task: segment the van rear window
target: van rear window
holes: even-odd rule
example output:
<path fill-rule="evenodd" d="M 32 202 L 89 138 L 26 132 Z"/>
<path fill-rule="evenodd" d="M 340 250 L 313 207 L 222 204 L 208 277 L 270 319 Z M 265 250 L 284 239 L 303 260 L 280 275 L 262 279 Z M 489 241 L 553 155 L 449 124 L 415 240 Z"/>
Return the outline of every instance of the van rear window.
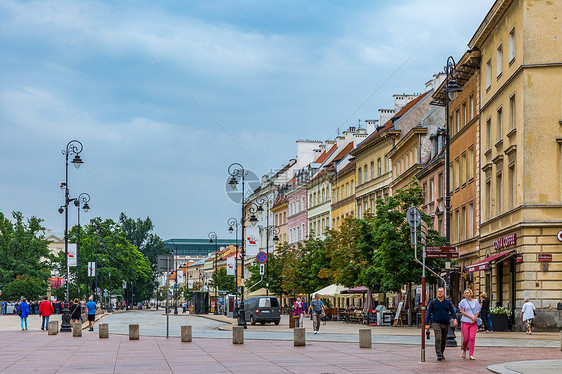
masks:
<path fill-rule="evenodd" d="M 259 299 L 259 307 L 277 307 L 279 306 L 278 299 L 275 297 L 264 297 Z"/>

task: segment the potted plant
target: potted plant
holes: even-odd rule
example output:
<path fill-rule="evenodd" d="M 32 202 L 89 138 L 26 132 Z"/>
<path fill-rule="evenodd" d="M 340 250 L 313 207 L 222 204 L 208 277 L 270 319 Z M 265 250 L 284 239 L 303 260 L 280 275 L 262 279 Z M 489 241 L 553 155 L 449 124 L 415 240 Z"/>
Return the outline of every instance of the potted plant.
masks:
<path fill-rule="evenodd" d="M 509 331 L 509 318 L 512 311 L 500 306 L 490 308 L 490 315 L 492 326 L 493 331 Z"/>

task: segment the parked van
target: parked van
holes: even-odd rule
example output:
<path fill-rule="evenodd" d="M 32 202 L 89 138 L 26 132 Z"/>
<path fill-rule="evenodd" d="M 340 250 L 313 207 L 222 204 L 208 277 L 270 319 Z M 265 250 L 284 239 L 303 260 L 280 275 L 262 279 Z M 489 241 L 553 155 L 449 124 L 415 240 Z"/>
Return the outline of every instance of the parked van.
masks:
<path fill-rule="evenodd" d="M 279 300 L 274 296 L 258 296 L 254 297 L 251 297 L 246 300 L 244 304 L 246 321 L 249 321 L 253 326 L 258 322 L 263 325 L 267 322 L 273 322 L 277 325 L 279 325 L 281 317 L 281 312 Z"/>

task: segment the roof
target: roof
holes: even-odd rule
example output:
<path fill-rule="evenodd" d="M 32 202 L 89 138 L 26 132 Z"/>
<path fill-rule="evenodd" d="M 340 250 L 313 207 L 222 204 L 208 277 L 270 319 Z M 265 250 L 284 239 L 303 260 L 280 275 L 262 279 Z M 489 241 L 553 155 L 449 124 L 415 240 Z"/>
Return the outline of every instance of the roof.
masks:
<path fill-rule="evenodd" d="M 325 162 L 328 157 L 336 150 L 337 146 L 337 144 L 334 144 L 328 151 L 324 151 L 318 158 L 315 162 L 316 163 L 321 163 Z"/>
<path fill-rule="evenodd" d="M 389 120 L 379 130 L 374 132 L 365 139 L 359 144 L 358 144 L 356 149 L 362 148 L 366 146 L 377 137 L 381 134 L 389 130 L 390 129 L 394 128 L 394 123 L 403 116 L 409 111 L 432 91 L 427 91 L 414 99 L 408 103 Z"/>

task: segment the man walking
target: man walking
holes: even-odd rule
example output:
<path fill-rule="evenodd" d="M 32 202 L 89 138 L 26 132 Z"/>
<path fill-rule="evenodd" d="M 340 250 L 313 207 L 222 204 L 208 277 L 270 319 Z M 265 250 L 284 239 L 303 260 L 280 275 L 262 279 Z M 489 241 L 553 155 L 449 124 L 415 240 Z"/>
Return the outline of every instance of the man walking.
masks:
<path fill-rule="evenodd" d="M 318 334 L 320 325 L 321 319 L 325 312 L 323 303 L 320 299 L 320 295 L 319 294 L 315 294 L 315 299 L 311 301 L 308 311 L 309 315 L 312 311 L 313 324 L 313 328 L 314 334 Z"/>
<path fill-rule="evenodd" d="M 454 326 L 457 326 L 457 317 L 451 302 L 445 299 L 445 292 L 443 288 L 437 288 L 437 298 L 431 301 L 428 307 L 425 324 L 426 329 L 428 332 L 430 327 L 429 322 L 432 318 L 435 338 L 435 349 L 438 361 L 444 360 L 445 358 L 443 353 L 445 349 L 448 331 L 450 326 L 449 313 L 451 314 L 454 320 Z"/>
<path fill-rule="evenodd" d="M 93 301 L 93 296 L 89 296 L 89 300 L 86 304 L 87 314 L 89 326 L 89 331 L 94 331 L 95 315 L 97 308 L 98 308 L 96 302 Z"/>
<path fill-rule="evenodd" d="M 54 310 L 52 305 L 47 296 L 45 296 L 43 301 L 40 303 L 39 308 L 39 314 L 42 318 L 42 322 L 41 329 L 42 330 L 48 329 L 49 320 L 50 316 L 54 313 Z"/>

